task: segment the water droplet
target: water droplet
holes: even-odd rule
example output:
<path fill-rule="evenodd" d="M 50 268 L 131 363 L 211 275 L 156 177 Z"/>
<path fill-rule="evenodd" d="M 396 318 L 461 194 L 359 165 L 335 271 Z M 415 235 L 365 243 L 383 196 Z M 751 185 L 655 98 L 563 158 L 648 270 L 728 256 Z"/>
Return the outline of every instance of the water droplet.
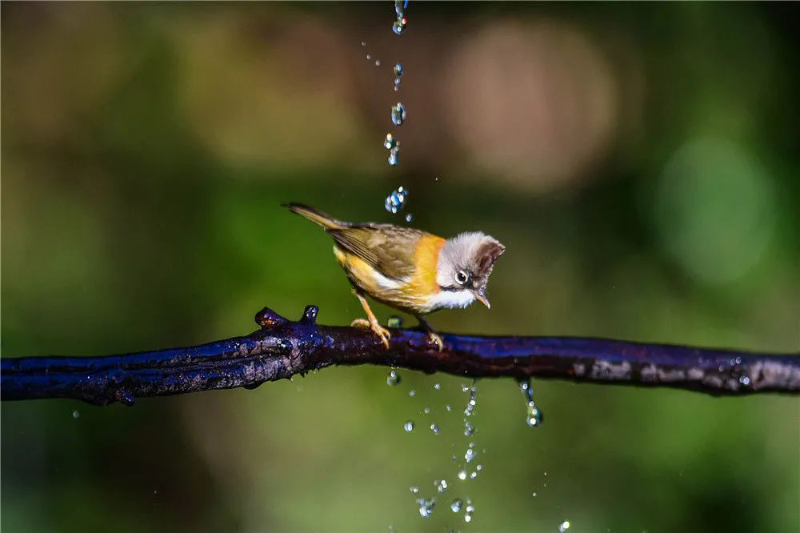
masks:
<path fill-rule="evenodd" d="M 447 404 L 445 405 L 446 411 L 451 412 L 452 410 L 452 406 L 449 404 Z"/>
<path fill-rule="evenodd" d="M 394 214 L 403 209 L 407 200 L 409 192 L 401 186 L 387 197 L 385 201 L 385 206 L 386 210 Z"/>
<path fill-rule="evenodd" d="M 393 24 L 392 29 L 395 34 L 400 35 L 406 30 L 407 23 L 407 19 L 404 17 L 397 19 Z"/>
<path fill-rule="evenodd" d="M 416 391 L 413 389 L 412 388 L 409 392 L 409 396 L 412 397 L 414 397 L 416 395 Z"/>
<path fill-rule="evenodd" d="M 396 146 L 391 149 L 387 160 L 390 166 L 396 166 L 399 161 L 399 141 Z"/>
<path fill-rule="evenodd" d="M 395 85 L 394 90 L 395 92 L 399 91 L 399 85 Z"/>
<path fill-rule="evenodd" d="M 421 516 L 425 518 L 429 517 L 432 513 L 435 505 L 435 501 L 433 498 L 426 500 L 421 498 L 418 500 L 419 508 L 419 512 Z"/>
<path fill-rule="evenodd" d="M 401 79 L 397 77 L 395 78 L 394 79 L 394 85 L 396 89 L 401 83 Z"/>
<path fill-rule="evenodd" d="M 444 493 L 448 487 L 448 484 L 446 480 L 442 479 L 443 480 L 436 480 L 435 479 L 434 484 L 437 489 L 438 493 Z"/>
<path fill-rule="evenodd" d="M 406 111 L 404 105 L 399 102 L 395 105 L 391 107 L 391 119 L 394 125 L 399 126 L 405 122 L 406 118 Z"/>
<path fill-rule="evenodd" d="M 426 407 L 423 409 L 423 413 L 426 415 L 430 413 L 430 408 L 428 407 Z"/>
<path fill-rule="evenodd" d="M 465 522 L 471 522 L 472 518 L 472 514 L 473 514 L 475 509 L 471 502 L 468 498 L 467 503 L 467 504 L 465 508 L 465 514 L 464 518 Z"/>
<path fill-rule="evenodd" d="M 398 385 L 401 381 L 401 377 L 395 370 L 391 370 L 387 377 L 386 381 L 388 386 L 394 386 Z"/>
<path fill-rule="evenodd" d="M 461 510 L 463 504 L 461 500 L 457 498 L 453 500 L 453 501 L 450 505 L 452 512 L 457 513 Z"/>
<path fill-rule="evenodd" d="M 521 391 L 525 397 L 527 406 L 526 422 L 529 427 L 538 427 L 543 422 L 543 415 L 539 409 L 537 408 L 533 399 L 533 389 L 529 380 L 520 380 L 519 385 Z"/>
<path fill-rule="evenodd" d="M 535 405 L 532 400 L 528 405 L 526 420 L 527 425 L 531 427 L 537 427 L 541 424 L 543 420 L 543 416 L 541 412 Z"/>
<path fill-rule="evenodd" d="M 441 384 L 439 383 L 435 383 L 433 386 L 434 389 L 437 390 L 441 390 Z"/>
<path fill-rule="evenodd" d="M 79 419 L 80 417 L 80 413 L 78 410 L 74 410 L 72 413 L 72 418 L 75 419 Z"/>
<path fill-rule="evenodd" d="M 411 223 L 413 220 L 413 214 L 410 213 L 406 215 L 405 219 L 407 223 Z"/>
<path fill-rule="evenodd" d="M 465 420 L 464 426 L 464 430 L 463 434 L 466 436 L 470 436 L 474 434 L 475 429 L 473 425 L 466 421 Z"/>
<path fill-rule="evenodd" d="M 371 54 L 367 54 L 366 57 L 367 60 L 371 60 L 372 58 Z"/>
<path fill-rule="evenodd" d="M 467 472 L 464 470 L 462 470 L 458 472 L 457 477 L 461 480 L 466 480 L 467 476 Z"/>
<path fill-rule="evenodd" d="M 535 497 L 537 496 L 537 492 L 533 491 L 535 492 L 532 492 L 532 496 Z"/>
<path fill-rule="evenodd" d="M 468 463 L 474 460 L 476 454 L 473 448 L 469 448 L 466 452 L 464 457 L 466 461 Z"/>
<path fill-rule="evenodd" d="M 566 520 L 559 525 L 559 533 L 563 533 L 567 531 L 570 527 L 570 522 Z"/>
<path fill-rule="evenodd" d="M 375 66 L 379 66 L 381 65 L 381 61 L 378 59 L 376 59 L 375 64 Z"/>
<path fill-rule="evenodd" d="M 749 377 L 747 376 L 740 376 L 739 381 L 741 385 L 747 386 L 749 385 L 751 381 Z"/>
<path fill-rule="evenodd" d="M 464 412 L 465 416 L 471 416 L 473 413 L 476 406 L 477 400 L 477 389 L 475 385 L 469 388 L 470 393 L 468 403 L 466 408 Z"/>
<path fill-rule="evenodd" d="M 413 421 L 409 420 L 410 421 L 406 421 L 404 425 L 404 429 L 406 432 L 410 432 L 414 430 L 415 425 Z"/>
<path fill-rule="evenodd" d="M 395 147 L 396 146 L 396 142 L 392 134 L 393 133 L 387 133 L 386 136 L 385 140 L 383 144 L 386 149 L 391 149 Z"/>
<path fill-rule="evenodd" d="M 461 391 L 463 392 L 467 392 L 469 390 L 469 386 L 465 384 L 461 384 Z"/>
<path fill-rule="evenodd" d="M 408 0 L 395 0 L 395 7 L 396 13 L 398 17 L 403 17 L 405 13 L 405 10 L 408 6 Z"/>
<path fill-rule="evenodd" d="M 478 474 L 477 471 L 474 471 L 470 473 L 470 479 L 474 479 L 476 478 Z"/>
<path fill-rule="evenodd" d="M 440 429 L 438 425 L 434 424 L 431 424 L 430 427 L 431 431 L 436 435 L 437 435 L 440 433 Z"/>
<path fill-rule="evenodd" d="M 419 487 L 413 486 L 412 485 L 409 489 L 412 494 L 417 494 L 419 491 Z"/>
<path fill-rule="evenodd" d="M 361 45 L 362 47 L 366 47 L 367 43 L 365 41 L 361 41 Z"/>
<path fill-rule="evenodd" d="M 403 327 L 402 326 L 403 322 L 401 317 L 397 316 L 390 316 L 387 320 L 387 327 L 392 328 L 398 329 Z"/>
<path fill-rule="evenodd" d="M 403 74 L 403 68 L 401 64 L 397 63 L 394 67 L 394 75 L 398 78 L 402 76 Z"/>

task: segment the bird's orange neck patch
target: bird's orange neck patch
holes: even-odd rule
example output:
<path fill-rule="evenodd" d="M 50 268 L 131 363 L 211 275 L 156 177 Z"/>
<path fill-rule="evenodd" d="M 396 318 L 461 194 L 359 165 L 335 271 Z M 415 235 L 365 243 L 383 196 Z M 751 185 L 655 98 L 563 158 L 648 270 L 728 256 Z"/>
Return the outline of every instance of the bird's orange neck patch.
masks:
<path fill-rule="evenodd" d="M 416 271 L 412 283 L 415 287 L 416 294 L 431 294 L 438 293 L 440 289 L 436 280 L 438 263 L 440 252 L 446 241 L 446 240 L 440 237 L 432 235 L 425 235 L 419 241 L 415 250 L 415 259 Z"/>

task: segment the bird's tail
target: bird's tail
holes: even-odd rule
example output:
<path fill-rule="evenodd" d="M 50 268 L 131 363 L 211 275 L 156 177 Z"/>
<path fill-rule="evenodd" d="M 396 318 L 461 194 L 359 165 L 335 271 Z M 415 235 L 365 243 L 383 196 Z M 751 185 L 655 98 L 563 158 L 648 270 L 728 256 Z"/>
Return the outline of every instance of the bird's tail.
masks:
<path fill-rule="evenodd" d="M 350 226 L 348 223 L 340 221 L 328 215 L 308 206 L 297 203 L 282 204 L 291 211 L 321 226 L 327 230 L 336 229 L 342 229 Z"/>

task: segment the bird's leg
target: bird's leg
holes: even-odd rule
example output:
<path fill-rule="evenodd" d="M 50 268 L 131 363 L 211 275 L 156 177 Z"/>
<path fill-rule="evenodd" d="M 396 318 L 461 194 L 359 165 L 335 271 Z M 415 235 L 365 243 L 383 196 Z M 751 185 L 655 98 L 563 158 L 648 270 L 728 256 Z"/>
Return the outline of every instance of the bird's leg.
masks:
<path fill-rule="evenodd" d="M 364 310 L 367 315 L 367 319 L 357 319 L 352 322 L 350 326 L 357 327 L 369 327 L 373 333 L 379 337 L 381 341 L 388 350 L 389 346 L 389 339 L 392 337 L 389 331 L 381 326 L 371 310 L 368 302 L 362 294 L 356 290 L 353 290 L 354 295 L 358 298 Z"/>
<path fill-rule="evenodd" d="M 437 346 L 439 352 L 443 352 L 443 340 L 440 335 L 435 332 L 426 319 L 419 315 L 415 316 L 418 319 L 420 327 L 427 332 L 430 340 L 433 343 Z"/>

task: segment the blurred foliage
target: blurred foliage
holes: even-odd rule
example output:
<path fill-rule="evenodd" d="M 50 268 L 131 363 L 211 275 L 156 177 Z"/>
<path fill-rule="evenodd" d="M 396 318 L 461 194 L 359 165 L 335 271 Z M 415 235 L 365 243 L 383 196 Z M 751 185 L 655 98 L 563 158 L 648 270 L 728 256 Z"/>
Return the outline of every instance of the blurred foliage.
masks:
<path fill-rule="evenodd" d="M 113 353 L 200 343 L 251 331 L 253 314 L 264 305 L 295 318 L 309 302 L 321 306 L 321 322 L 345 324 L 361 313 L 321 231 L 278 207 L 285 200 L 303 201 L 349 220 L 399 221 L 383 210 L 383 197 L 400 184 L 409 189 L 414 225 L 444 235 L 481 228 L 508 246 L 491 281 L 492 312 L 477 308 L 436 314 L 431 322 L 443 331 L 596 336 L 776 351 L 798 351 L 800 324 L 797 36 L 789 22 L 798 18 L 795 4 L 411 4 L 407 34 L 393 36 L 391 4 L 218 4 L 2 3 L 2 355 Z M 7 531 L 388 531 L 553 531 L 567 518 L 575 531 L 798 531 L 800 418 L 794 397 L 714 399 L 689 393 L 542 382 L 533 384 L 546 421 L 538 431 L 525 426 L 522 396 L 511 381 L 481 381 L 474 439 L 484 468 L 478 479 L 459 482 L 451 455 L 467 449 L 460 422 L 466 400 L 457 378 L 404 373 L 401 386 L 386 387 L 386 369 L 348 367 L 264 387 L 140 401 L 135 408 L 96 408 L 69 401 L 2 404 L 2 530 Z M 400 167 L 389 169 L 381 142 L 389 126 L 389 105 L 400 97 L 410 117 L 397 134 L 403 145 Z M 443 476 L 451 485 L 430 519 L 420 519 L 410 485 L 428 497 Z M 471 498 L 477 510 L 470 525 L 446 507 L 453 497 Z M 400 60 L 406 69 L 400 92 L 392 92 L 390 66 Z M 401 429 L 408 418 L 418 423 L 412 434 Z M 427 429 L 432 421 L 443 426 L 438 437 Z"/>

